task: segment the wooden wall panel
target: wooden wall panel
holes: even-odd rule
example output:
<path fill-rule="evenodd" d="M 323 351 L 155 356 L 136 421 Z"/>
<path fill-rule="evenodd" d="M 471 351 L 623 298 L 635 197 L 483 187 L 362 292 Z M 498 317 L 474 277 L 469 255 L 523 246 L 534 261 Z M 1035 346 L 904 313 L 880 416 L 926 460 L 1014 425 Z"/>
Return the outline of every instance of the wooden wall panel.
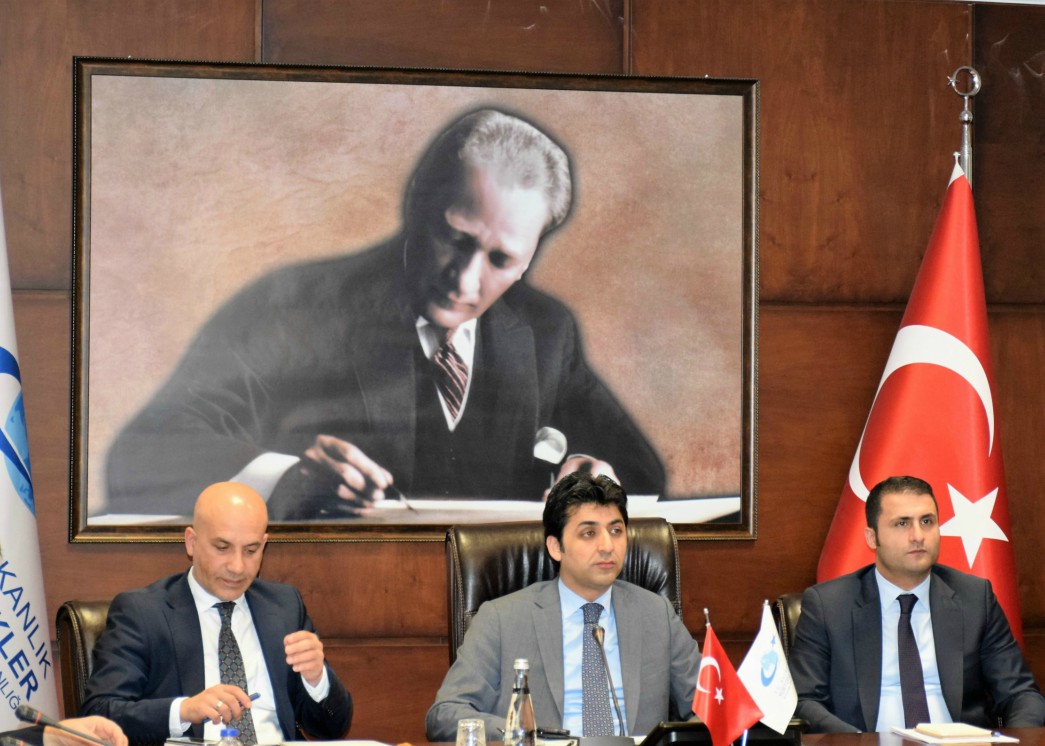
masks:
<path fill-rule="evenodd" d="M 764 301 L 816 302 L 905 302 L 952 169 L 951 152 L 958 147 L 960 99 L 945 86 L 946 76 L 968 58 L 969 7 L 958 3 L 838 2 L 831 0 L 703 0 L 697 4 L 635 0 L 633 15 L 633 72 L 637 74 L 749 77 L 761 80 L 761 293 Z"/>
<path fill-rule="evenodd" d="M 1045 223 L 1042 219 L 1045 188 L 1045 7 L 1021 8 L 986 5 L 975 8 L 975 68 L 981 73 L 983 89 L 975 99 L 973 181 L 985 269 L 985 283 L 989 303 L 1045 303 Z"/>
<path fill-rule="evenodd" d="M 702 607 L 709 606 L 731 658 L 738 662 L 758 623 L 760 601 L 812 583 L 819 551 L 944 191 L 952 150 L 957 147 L 960 100 L 943 85 L 945 76 L 970 59 L 969 24 L 976 22 L 976 58 L 990 86 L 977 105 L 976 191 L 991 312 L 1000 437 L 1005 450 L 1028 653 L 1037 676 L 1045 677 L 1045 561 L 1035 549 L 1045 524 L 1039 504 L 1045 469 L 1040 453 L 1045 327 L 1042 299 L 1041 147 L 1045 141 L 1040 60 L 1043 9 L 975 6 L 934 1 L 716 0 L 682 3 L 636 0 L 526 2 L 365 0 L 200 0 L 144 5 L 134 0 L 0 2 L 0 169 L 16 307 L 49 614 L 66 598 L 106 597 L 186 567 L 181 545 L 68 545 L 71 60 L 73 54 L 280 61 L 325 64 L 417 65 L 754 77 L 762 80 L 762 297 L 759 406 L 760 450 L 758 541 L 683 542 L 684 611 L 688 628 L 703 639 Z M 270 546 L 263 575 L 301 586 L 336 669 L 357 695 L 356 738 L 422 741 L 423 717 L 446 667 L 446 585 L 441 542 L 277 545 Z"/>
<path fill-rule="evenodd" d="M 389 744 L 426 742 L 424 720 L 427 710 L 432 703 L 447 667 L 447 645 L 390 644 L 377 646 L 333 643 L 326 642 L 325 649 L 332 663 L 353 695 L 355 711 L 350 737 L 377 740 Z"/>
<path fill-rule="evenodd" d="M 63 0 L 37 0 L 33 2 L 6 2 L 0 5 L 0 103 L 0 142 L 11 144 L 0 147 L 0 170 L 12 279 L 15 288 L 69 290 L 71 280 L 72 56 L 99 56 L 253 60 L 255 47 L 255 0 L 180 0 L 176 3 L 141 3 L 122 0 L 96 0 L 70 3 Z"/>
<path fill-rule="evenodd" d="M 263 57 L 265 61 L 328 64 L 620 73 L 624 33 L 623 0 L 601 0 L 593 3 L 564 0 L 521 1 L 492 3 L 487 0 L 451 0 L 435 3 L 424 0 L 264 0 Z"/>
<path fill-rule="evenodd" d="M 1045 560 L 1042 556 L 1041 537 L 1045 535 L 1045 511 L 1042 507 L 1045 496 L 1045 460 L 1042 456 L 1042 415 L 1045 411 L 1045 388 L 1042 384 L 1041 371 L 1045 370 L 1045 314 L 1040 306 L 1016 310 L 1006 309 L 990 315 L 992 349 L 995 371 L 999 443 L 1004 449 L 1007 488 L 1013 524 L 1012 541 L 1018 574 L 1022 616 L 1025 630 L 1036 629 L 1045 636 Z M 1037 664 L 1045 675 L 1045 655 Z"/>

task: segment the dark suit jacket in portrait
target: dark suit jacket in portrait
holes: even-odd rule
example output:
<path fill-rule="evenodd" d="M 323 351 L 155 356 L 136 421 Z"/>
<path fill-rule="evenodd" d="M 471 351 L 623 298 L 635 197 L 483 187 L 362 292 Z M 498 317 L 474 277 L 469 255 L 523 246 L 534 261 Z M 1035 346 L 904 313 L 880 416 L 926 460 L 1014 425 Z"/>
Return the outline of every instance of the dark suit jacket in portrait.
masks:
<path fill-rule="evenodd" d="M 116 595 L 110 607 L 106 627 L 94 648 L 94 668 L 87 687 L 80 715 L 101 715 L 118 722 L 132 743 L 157 743 L 169 737 L 168 725 L 171 702 L 179 696 L 194 696 L 205 689 L 202 635 L 197 611 L 185 572 L 161 580 L 145 588 Z M 328 664 L 330 690 L 326 700 L 316 703 L 305 689 L 301 677 L 286 664 L 283 640 L 286 635 L 299 630 L 315 631 L 299 593 L 291 586 L 257 579 L 245 594 L 263 651 L 276 702 L 279 721 L 286 740 L 302 740 L 301 730 L 318 739 L 341 739 L 352 721 L 352 698 Z M 190 735 L 202 738 L 203 725 L 193 724 Z"/>
<path fill-rule="evenodd" d="M 426 717 L 426 732 L 431 741 L 454 741 L 458 719 L 482 717 L 488 735 L 503 727 L 514 684 L 514 659 L 525 658 L 530 662 L 529 685 L 537 723 L 543 727 L 562 727 L 564 699 L 564 674 L 562 613 L 557 579 L 536 583 L 522 590 L 483 604 L 470 624 L 455 661 L 446 676 Z M 619 579 L 613 585 L 612 598 L 619 642 L 627 725 L 632 734 L 645 734 L 660 721 L 668 720 L 674 705 L 674 716 L 689 717 L 701 658 L 696 643 L 666 598 Z"/>
<path fill-rule="evenodd" d="M 882 625 L 880 597 L 873 564 L 851 574 L 806 589 L 789 662 L 799 699 L 796 716 L 810 721 L 812 732 L 875 731 L 878 719 L 882 670 Z M 933 635 L 943 695 L 953 721 L 995 728 L 999 716 L 1007 727 L 1037 727 L 1045 722 L 1045 703 L 988 581 L 938 564 L 933 569 L 929 588 Z"/>
<path fill-rule="evenodd" d="M 575 321 L 563 304 L 519 281 L 480 318 L 469 399 L 458 428 L 449 434 L 436 395 L 430 366 L 421 349 L 403 278 L 402 238 L 358 254 L 280 269 L 234 297 L 205 325 L 168 382 L 113 443 L 108 456 L 109 512 L 190 513 L 197 493 L 211 482 L 229 479 L 265 451 L 299 456 L 321 432 L 353 443 L 393 474 L 396 486 L 408 496 L 540 499 L 555 468 L 533 458 L 534 435 L 546 425 L 566 434 L 569 453 L 583 453 L 611 462 L 625 488 L 635 494 L 661 494 L 665 479 L 662 464 L 642 433 L 586 363 Z"/>
<path fill-rule="evenodd" d="M 32 727 L 28 728 L 24 728 L 12 731 L 0 731 L 0 737 L 9 737 L 16 740 L 21 741 L 28 746 L 42 746 L 43 742 L 43 727 Z"/>

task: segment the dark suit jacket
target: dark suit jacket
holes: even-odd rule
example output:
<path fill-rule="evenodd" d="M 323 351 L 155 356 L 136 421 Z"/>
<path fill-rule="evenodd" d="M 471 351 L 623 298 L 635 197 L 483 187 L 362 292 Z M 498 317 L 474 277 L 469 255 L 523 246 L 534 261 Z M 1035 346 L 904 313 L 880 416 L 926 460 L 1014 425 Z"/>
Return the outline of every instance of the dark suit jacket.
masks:
<path fill-rule="evenodd" d="M 418 392 L 427 375 L 402 274 L 402 239 L 358 254 L 276 270 L 228 302 L 203 328 L 169 381 L 114 442 L 108 460 L 109 511 L 191 514 L 193 499 L 207 484 L 230 478 L 264 451 L 300 455 L 320 432 L 352 442 L 393 473 L 397 486 L 410 496 L 430 497 L 426 471 L 416 465 L 419 431 Z M 534 436 L 541 426 L 553 426 L 567 435 L 569 452 L 584 453 L 610 461 L 627 490 L 636 493 L 662 493 L 665 475 L 660 460 L 628 415 L 587 365 L 574 319 L 563 305 L 521 281 L 514 286 L 479 319 L 473 391 L 456 435 L 466 440 L 461 450 L 476 468 L 463 470 L 476 481 L 464 487 L 459 496 L 540 498 L 552 468 L 533 459 Z"/>
<path fill-rule="evenodd" d="M 806 589 L 789 662 L 799 699 L 796 716 L 810 721 L 812 732 L 875 731 L 879 712 L 882 660 L 881 605 L 873 564 L 851 574 Z M 929 591 L 933 634 L 943 694 L 953 720 L 994 728 L 999 716 L 1007 727 L 1037 727 L 1045 723 L 1045 703 L 988 581 L 938 564 L 933 568 Z"/>
<path fill-rule="evenodd" d="M 558 729 L 562 725 L 564 701 L 564 676 L 562 614 L 557 580 L 538 582 L 520 591 L 483 604 L 470 625 L 453 666 L 449 670 L 426 717 L 426 734 L 431 741 L 454 741 L 458 719 L 480 717 L 485 721 L 488 736 L 504 726 L 514 681 L 513 660 L 526 657 L 530 662 L 529 683 L 537 724 Z M 690 716 L 701 655 L 693 638 L 667 599 L 635 585 L 619 580 L 614 583 L 612 599 L 620 647 L 626 721 L 632 734 L 645 734 L 660 721 L 668 720 L 674 705 L 674 716 Z"/>
<path fill-rule="evenodd" d="M 39 726 L 10 731 L 0 732 L 0 737 L 9 737 L 23 742 L 29 746 L 41 746 L 43 743 L 43 734 L 44 728 Z"/>
<path fill-rule="evenodd" d="M 198 615 L 185 572 L 159 581 L 145 588 L 117 595 L 110 606 L 106 627 L 94 648 L 94 666 L 80 714 L 106 716 L 119 724 L 133 743 L 159 743 L 169 736 L 168 724 L 171 702 L 179 696 L 193 696 L 205 688 L 202 638 Z M 328 664 L 330 691 L 326 699 L 318 703 L 309 696 L 300 677 L 286 663 L 282 638 L 293 631 L 314 629 L 298 591 L 292 586 L 255 579 L 245 595 L 259 638 L 276 701 L 279 720 L 286 740 L 301 740 L 301 729 L 318 738 L 340 739 L 351 725 L 352 699 Z M 192 725 L 191 736 L 202 737 L 203 725 Z"/>

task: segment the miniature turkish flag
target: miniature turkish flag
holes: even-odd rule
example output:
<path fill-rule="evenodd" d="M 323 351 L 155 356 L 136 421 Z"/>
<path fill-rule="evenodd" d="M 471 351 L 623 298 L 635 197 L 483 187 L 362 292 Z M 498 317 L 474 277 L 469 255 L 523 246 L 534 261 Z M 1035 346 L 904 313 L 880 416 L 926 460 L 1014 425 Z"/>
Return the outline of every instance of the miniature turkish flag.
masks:
<path fill-rule="evenodd" d="M 708 624 L 697 678 L 696 691 L 693 702 L 693 711 L 707 726 L 711 734 L 713 746 L 727 746 L 735 740 L 746 730 L 761 719 L 763 715 L 734 669 L 716 637 L 710 624 Z"/>

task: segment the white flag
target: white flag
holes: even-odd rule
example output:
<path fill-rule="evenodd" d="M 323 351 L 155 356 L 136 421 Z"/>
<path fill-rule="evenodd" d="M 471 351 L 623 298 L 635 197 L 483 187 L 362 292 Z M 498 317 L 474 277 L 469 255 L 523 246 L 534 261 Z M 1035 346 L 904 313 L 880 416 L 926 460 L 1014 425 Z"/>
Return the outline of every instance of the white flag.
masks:
<path fill-rule="evenodd" d="M 795 711 L 797 704 L 797 694 L 789 670 L 777 629 L 774 623 L 767 603 L 764 603 L 760 630 L 737 672 L 748 691 L 765 716 L 760 721 L 779 733 L 783 734 Z"/>
<path fill-rule="evenodd" d="M 20 704 L 27 704 L 51 716 L 57 716 L 56 670 L 51 655 L 51 638 L 42 580 L 41 562 L 18 360 L 2 207 L 0 199 L 0 451 L 4 468 L 0 468 L 0 623 L 0 721 L 0 732 L 21 727 L 14 711 Z"/>

